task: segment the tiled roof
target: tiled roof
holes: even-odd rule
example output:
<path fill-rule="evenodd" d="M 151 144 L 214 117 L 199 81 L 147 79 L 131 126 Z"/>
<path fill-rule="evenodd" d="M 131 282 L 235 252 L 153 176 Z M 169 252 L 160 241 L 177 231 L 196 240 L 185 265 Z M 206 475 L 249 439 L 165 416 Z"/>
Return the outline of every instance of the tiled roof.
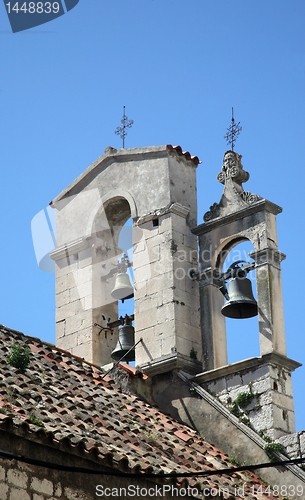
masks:
<path fill-rule="evenodd" d="M 183 156 L 188 160 L 192 161 L 193 162 L 197 165 L 201 162 L 198 156 L 193 156 L 187 151 L 183 151 L 181 147 L 182 146 L 177 145 L 175 146 L 171 145 L 167 145 L 167 148 L 171 151 L 175 151 L 178 155 Z"/>
<path fill-rule="evenodd" d="M 0 429 L 9 429 L 19 435 L 25 434 L 28 439 L 41 442 L 44 437 L 55 446 L 63 443 L 72 449 L 76 447 L 88 457 L 90 451 L 94 451 L 101 463 L 123 471 L 163 473 L 172 472 L 198 472 L 232 467 L 226 455 L 220 450 L 209 443 L 196 432 L 134 396 L 121 391 L 109 376 L 105 376 L 99 368 L 52 345 L 35 338 L 26 336 L 0 325 Z M 207 488 L 229 489 L 232 496 L 223 498 L 245 498 L 234 494 L 236 485 L 246 483 L 245 493 L 252 499 L 273 498 L 273 496 L 253 494 L 262 484 L 257 475 L 250 472 L 238 473 L 217 476 L 188 479 L 188 483 L 193 486 L 200 484 Z M 24 374 L 7 363 L 7 355 L 14 341 L 28 345 L 31 350 L 30 362 Z M 128 373 L 135 370 L 127 367 Z"/>

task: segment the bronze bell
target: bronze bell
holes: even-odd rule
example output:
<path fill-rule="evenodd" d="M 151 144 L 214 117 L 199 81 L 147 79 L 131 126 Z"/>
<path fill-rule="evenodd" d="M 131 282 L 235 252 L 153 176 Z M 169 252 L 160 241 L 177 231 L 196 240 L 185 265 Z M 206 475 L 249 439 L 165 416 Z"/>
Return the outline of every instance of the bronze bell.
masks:
<path fill-rule="evenodd" d="M 134 336 L 134 327 L 125 320 L 125 324 L 118 327 L 118 341 L 116 346 L 114 350 L 112 351 L 111 356 L 114 360 L 118 361 L 131 349 L 132 349 L 127 355 L 124 359 L 124 361 L 135 361 L 135 352 L 134 343 L 135 345 Z"/>
<path fill-rule="evenodd" d="M 241 319 L 250 318 L 257 315 L 258 313 L 257 303 L 253 295 L 252 289 L 251 282 L 248 278 L 242 277 L 236 277 L 228 282 L 227 289 L 229 299 L 224 305 L 221 310 L 222 314 L 227 317 L 237 319 Z"/>
<path fill-rule="evenodd" d="M 115 285 L 114 288 L 111 292 L 111 296 L 115 299 L 118 300 L 122 300 L 127 299 L 133 297 L 134 293 L 134 291 L 132 285 L 131 286 L 129 275 L 125 272 L 121 272 L 116 275 Z"/>

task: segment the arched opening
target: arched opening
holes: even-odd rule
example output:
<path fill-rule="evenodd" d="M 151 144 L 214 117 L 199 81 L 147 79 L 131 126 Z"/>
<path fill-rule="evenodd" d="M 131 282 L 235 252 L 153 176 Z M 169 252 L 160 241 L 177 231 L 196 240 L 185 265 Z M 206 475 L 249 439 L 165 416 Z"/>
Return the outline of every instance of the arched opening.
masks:
<path fill-rule="evenodd" d="M 118 240 L 118 245 L 122 252 L 121 256 L 127 255 L 129 262 L 133 264 L 133 239 L 132 235 L 133 223 L 132 218 L 129 218 L 121 229 Z M 118 311 L 119 317 L 121 316 L 130 315 L 134 314 L 134 299 L 133 297 L 123 301 L 119 301 L 118 307 Z M 134 277 L 133 268 L 131 265 L 127 270 L 128 275 L 132 286 L 134 285 Z"/>
<path fill-rule="evenodd" d="M 112 287 L 116 286 L 116 276 L 119 271 L 117 266 L 127 257 L 126 261 L 131 264 L 133 260 L 133 238 L 132 234 L 133 226 L 131 215 L 131 210 L 128 201 L 122 197 L 114 197 L 107 201 L 103 206 L 108 226 L 108 231 L 103 229 L 101 233 L 97 230 L 96 235 L 102 239 L 106 238 L 109 244 L 109 251 L 112 257 L 111 262 L 110 271 L 112 282 Z M 125 300 L 118 300 L 118 317 L 133 314 L 134 308 L 134 300 L 132 298 Z M 126 272 L 130 279 L 131 284 L 133 285 L 133 271 L 131 265 L 127 267 Z M 117 302 L 112 297 L 111 302 Z"/>
<path fill-rule="evenodd" d="M 107 328 L 102 330 L 102 334 L 98 334 L 97 342 L 100 344 L 97 348 L 104 353 L 104 365 L 113 361 L 111 354 L 116 347 L 118 339 L 118 324 L 112 325 L 112 333 L 107 330 L 109 323 L 116 323 L 121 316 L 133 314 L 132 305 L 128 305 L 128 311 L 126 307 L 128 301 L 121 302 L 114 297 L 112 293 L 116 285 L 117 274 L 121 272 L 118 265 L 121 261 L 123 256 L 127 255 L 131 263 L 132 261 L 132 239 L 131 210 L 128 202 L 124 197 L 118 196 L 109 199 L 100 206 L 93 220 L 91 238 L 93 251 L 92 256 L 92 306 L 93 320 L 96 324 Z"/>
<path fill-rule="evenodd" d="M 134 284 L 134 276 L 132 264 L 133 264 L 133 237 L 132 233 L 133 227 L 133 223 L 132 218 L 129 218 L 121 229 L 118 239 L 118 245 L 122 253 L 120 257 L 121 259 L 127 256 L 128 262 L 132 265 L 126 269 L 126 272 L 133 288 Z M 130 316 L 134 315 L 134 297 L 133 297 L 118 301 L 118 317 L 123 317 L 124 319 L 126 315 L 130 317 Z M 121 362 L 125 362 L 133 366 L 135 365 L 135 361 L 129 360 L 124 360 Z"/>
<path fill-rule="evenodd" d="M 252 357 L 259 356 L 260 354 L 258 323 L 257 316 L 245 319 L 234 319 L 226 317 L 226 330 L 228 357 L 228 362 L 231 363 Z M 226 246 L 222 251 L 219 260 L 220 265 L 223 260 L 221 271 L 225 273 L 234 262 L 243 261 L 251 263 L 254 261 L 249 257 L 249 253 L 253 250 L 253 245 L 249 240 L 238 238 Z M 251 280 L 253 294 L 256 300 L 256 274 L 254 269 L 247 274 L 247 278 Z"/>

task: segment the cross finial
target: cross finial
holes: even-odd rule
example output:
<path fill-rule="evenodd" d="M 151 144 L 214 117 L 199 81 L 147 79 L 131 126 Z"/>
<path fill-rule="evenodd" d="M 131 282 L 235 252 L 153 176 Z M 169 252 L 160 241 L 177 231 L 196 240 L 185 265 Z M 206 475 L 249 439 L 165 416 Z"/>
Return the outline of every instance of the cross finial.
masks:
<path fill-rule="evenodd" d="M 124 149 L 125 145 L 125 138 L 127 134 L 126 128 L 131 128 L 134 122 L 132 121 L 134 120 L 128 120 L 128 118 L 125 113 L 125 106 L 123 106 L 123 116 L 121 120 L 122 126 L 116 128 L 115 133 L 115 134 L 120 135 L 120 136 L 122 140 L 122 146 Z"/>
<path fill-rule="evenodd" d="M 227 134 L 223 137 L 227 140 L 227 144 L 231 144 L 231 150 L 234 151 L 234 145 L 237 137 L 240 133 L 242 129 L 242 128 L 239 121 L 236 125 L 234 118 L 234 110 L 232 106 L 232 112 L 231 125 L 227 130 Z"/>

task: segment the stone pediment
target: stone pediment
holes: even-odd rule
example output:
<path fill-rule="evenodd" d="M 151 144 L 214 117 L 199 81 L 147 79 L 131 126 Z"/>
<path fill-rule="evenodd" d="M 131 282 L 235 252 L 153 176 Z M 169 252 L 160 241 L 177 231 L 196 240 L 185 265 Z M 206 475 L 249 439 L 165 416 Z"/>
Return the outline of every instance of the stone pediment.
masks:
<path fill-rule="evenodd" d="M 193 156 L 187 151 L 183 151 L 180 146 L 164 145 L 159 146 L 154 146 L 138 148 L 122 148 L 118 150 L 110 146 L 107 147 L 102 155 L 98 158 L 68 186 L 58 195 L 51 201 L 50 205 L 53 207 L 59 202 L 68 196 L 72 196 L 81 190 L 98 174 L 114 163 L 122 163 L 132 161 L 137 161 L 139 162 L 145 159 L 161 158 L 171 156 L 181 157 L 196 166 L 201 162 L 197 156 Z"/>

